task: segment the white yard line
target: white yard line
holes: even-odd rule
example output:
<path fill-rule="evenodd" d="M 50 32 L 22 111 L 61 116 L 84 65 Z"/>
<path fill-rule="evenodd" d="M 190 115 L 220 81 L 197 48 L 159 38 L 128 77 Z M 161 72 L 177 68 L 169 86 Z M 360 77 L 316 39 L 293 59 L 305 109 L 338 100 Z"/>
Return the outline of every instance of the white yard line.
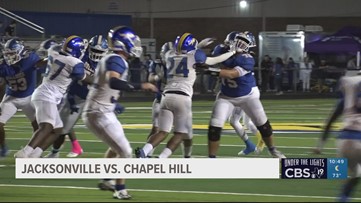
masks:
<path fill-rule="evenodd" d="M 289 149 L 287 148 L 294 149 L 312 149 L 315 147 L 297 146 L 277 146 L 277 148 L 284 148 Z M 240 147 L 245 146 L 241 143 L 239 144 L 221 144 L 221 146 L 228 147 Z M 80 142 L 101 143 L 103 141 L 97 140 L 77 140 Z M 5 139 L 12 140 L 29 140 L 29 138 L 13 138 L 9 137 L 11 138 L 7 138 Z M 194 143 L 193 145 L 196 146 L 208 146 L 208 144 L 207 143 L 203 143 L 199 144 Z M 144 142 L 138 142 L 132 141 L 129 143 L 138 144 L 145 144 L 145 140 Z M 336 148 L 322 148 L 325 150 L 336 150 Z"/>
<path fill-rule="evenodd" d="M 256 196 L 271 197 L 275 197 L 296 198 L 301 198 L 322 199 L 336 199 L 336 197 L 324 196 L 314 196 L 292 195 L 271 194 L 255 193 L 243 193 L 221 192 L 199 191 L 183 191 L 171 190 L 159 190 L 139 189 L 128 189 L 129 191 L 150 192 L 170 193 L 203 194 L 225 195 L 244 196 Z M 41 185 L 27 185 L 5 184 L 0 184 L 0 187 L 16 187 L 37 188 L 47 188 L 68 189 L 73 189 L 94 190 L 98 190 L 98 188 L 89 187 L 67 186 L 63 186 Z M 361 198 L 351 198 L 354 200 L 361 200 Z"/>

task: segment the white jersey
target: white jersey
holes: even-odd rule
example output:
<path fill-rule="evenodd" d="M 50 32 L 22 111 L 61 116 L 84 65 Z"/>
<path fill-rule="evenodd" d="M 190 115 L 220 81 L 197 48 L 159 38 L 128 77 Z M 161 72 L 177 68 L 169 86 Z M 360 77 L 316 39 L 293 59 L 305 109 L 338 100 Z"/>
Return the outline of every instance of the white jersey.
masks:
<path fill-rule="evenodd" d="M 361 115 L 360 111 L 361 107 L 361 76 L 353 76 L 349 77 L 345 76 L 340 79 L 340 89 L 343 94 L 344 101 L 343 120 L 343 128 L 349 130 L 361 131 Z"/>
<path fill-rule="evenodd" d="M 196 72 L 193 66 L 196 62 L 195 55 L 197 50 L 194 50 L 187 53 L 188 54 L 183 54 L 177 55 L 172 52 L 168 52 L 167 59 L 167 63 L 166 61 L 168 72 L 167 79 L 167 83 L 164 89 L 164 92 L 171 91 L 181 91 L 187 94 L 192 97 L 193 93 L 193 86 L 196 79 Z"/>
<path fill-rule="evenodd" d="M 82 61 L 75 57 L 62 54 L 54 50 L 58 47 L 53 47 L 49 51 L 47 69 L 41 85 L 36 89 L 33 95 L 32 100 L 37 100 L 53 102 L 59 104 L 64 95 L 73 79 L 74 78 L 82 80 L 85 76 L 84 69 L 84 64 Z"/>
<path fill-rule="evenodd" d="M 128 64 L 125 59 L 120 56 L 116 54 L 110 54 L 103 57 L 99 62 L 94 75 L 94 83 L 91 87 L 88 94 L 85 107 L 83 112 L 113 112 L 115 107 L 114 101 L 118 100 L 120 91 L 115 89 L 110 88 L 109 84 L 109 80 L 107 72 L 110 71 L 115 71 L 122 75 L 121 76 L 120 80 L 127 81 L 128 71 Z"/>

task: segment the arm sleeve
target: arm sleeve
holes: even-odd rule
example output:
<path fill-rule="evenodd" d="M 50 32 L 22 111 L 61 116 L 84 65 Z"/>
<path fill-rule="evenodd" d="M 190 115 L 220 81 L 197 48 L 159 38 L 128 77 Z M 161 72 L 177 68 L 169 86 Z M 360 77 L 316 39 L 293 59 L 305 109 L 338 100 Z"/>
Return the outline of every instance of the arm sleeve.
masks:
<path fill-rule="evenodd" d="M 131 91 L 141 89 L 141 84 L 139 83 L 129 83 L 123 80 L 118 79 L 118 78 L 113 77 L 109 79 L 109 84 L 110 88 L 118 90 Z"/>
<path fill-rule="evenodd" d="M 226 53 L 225 53 L 216 57 L 207 57 L 205 63 L 209 65 L 213 65 L 219 63 L 220 63 L 226 60 L 235 54 L 233 53 L 235 52 L 228 52 Z"/>

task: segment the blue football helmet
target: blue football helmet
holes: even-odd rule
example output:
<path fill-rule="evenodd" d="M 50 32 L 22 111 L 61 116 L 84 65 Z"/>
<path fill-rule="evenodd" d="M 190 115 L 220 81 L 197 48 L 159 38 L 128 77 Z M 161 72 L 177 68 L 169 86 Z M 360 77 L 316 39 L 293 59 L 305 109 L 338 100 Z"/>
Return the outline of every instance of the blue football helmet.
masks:
<path fill-rule="evenodd" d="M 106 38 L 105 38 L 101 35 L 95 35 L 90 39 L 88 47 L 89 47 L 89 59 L 95 62 L 97 62 L 105 55 L 108 50 L 108 44 Z"/>
<path fill-rule="evenodd" d="M 247 31 L 246 31 L 243 33 L 247 36 L 251 43 L 250 48 L 255 47 L 257 46 L 256 42 L 255 37 L 251 32 Z"/>
<path fill-rule="evenodd" d="M 233 31 L 231 32 L 227 35 L 225 41 L 224 39 L 224 43 L 227 47 L 228 46 L 235 40 L 236 35 L 240 33 L 239 31 Z"/>
<path fill-rule="evenodd" d="M 42 58 L 46 58 L 48 55 L 48 50 L 51 46 L 59 44 L 54 40 L 52 39 L 48 39 L 41 42 L 41 43 L 38 50 L 37 49 L 37 54 Z"/>
<path fill-rule="evenodd" d="M 236 51 L 239 52 L 248 52 L 251 45 L 251 41 L 250 40 L 247 36 L 246 34 L 241 32 L 242 33 L 240 33 L 235 36 L 234 43 L 236 47 Z"/>
<path fill-rule="evenodd" d="M 123 51 L 129 55 L 129 56 L 136 57 L 140 57 L 143 51 L 142 47 L 141 46 L 141 41 L 140 39 L 131 28 L 124 26 L 118 26 L 116 27 L 111 29 L 108 33 L 108 45 L 110 50 L 115 51 Z"/>
<path fill-rule="evenodd" d="M 25 51 L 24 48 L 23 42 L 16 39 L 10 39 L 5 43 L 3 51 L 3 56 L 5 61 L 8 65 L 12 65 L 18 62 L 22 59 L 24 51 Z"/>
<path fill-rule="evenodd" d="M 76 58 L 81 59 L 83 58 L 85 51 L 85 45 L 84 41 L 81 37 L 73 35 L 69 37 L 65 39 L 65 40 L 62 47 L 62 52 L 68 55 L 70 55 Z"/>
<path fill-rule="evenodd" d="M 165 59 L 165 55 L 168 51 L 173 50 L 174 50 L 174 47 L 173 42 L 167 42 L 161 47 L 160 56 L 163 61 L 167 60 Z"/>
<path fill-rule="evenodd" d="M 196 38 L 195 39 L 191 33 L 185 33 L 180 36 L 177 37 L 174 44 L 175 49 L 177 54 L 183 54 L 196 49 L 198 44 L 198 42 Z"/>

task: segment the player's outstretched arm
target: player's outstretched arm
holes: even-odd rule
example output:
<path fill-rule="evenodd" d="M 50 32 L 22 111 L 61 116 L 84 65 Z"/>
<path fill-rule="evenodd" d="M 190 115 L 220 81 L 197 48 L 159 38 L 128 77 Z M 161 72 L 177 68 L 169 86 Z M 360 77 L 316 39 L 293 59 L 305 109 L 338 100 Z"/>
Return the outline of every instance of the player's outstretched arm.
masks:
<path fill-rule="evenodd" d="M 149 83 L 129 83 L 126 81 L 120 79 L 122 75 L 115 71 L 108 71 L 109 83 L 110 88 L 123 91 L 128 91 L 141 90 L 139 89 L 145 90 L 149 90 L 155 92 L 157 92 L 158 91 L 156 87 L 153 84 Z"/>
<path fill-rule="evenodd" d="M 225 53 L 215 57 L 207 57 L 206 61 L 204 62 L 209 65 L 214 65 L 222 62 L 226 60 L 235 54 L 236 54 L 236 48 L 235 44 L 231 44 L 229 47 L 229 51 Z"/>

